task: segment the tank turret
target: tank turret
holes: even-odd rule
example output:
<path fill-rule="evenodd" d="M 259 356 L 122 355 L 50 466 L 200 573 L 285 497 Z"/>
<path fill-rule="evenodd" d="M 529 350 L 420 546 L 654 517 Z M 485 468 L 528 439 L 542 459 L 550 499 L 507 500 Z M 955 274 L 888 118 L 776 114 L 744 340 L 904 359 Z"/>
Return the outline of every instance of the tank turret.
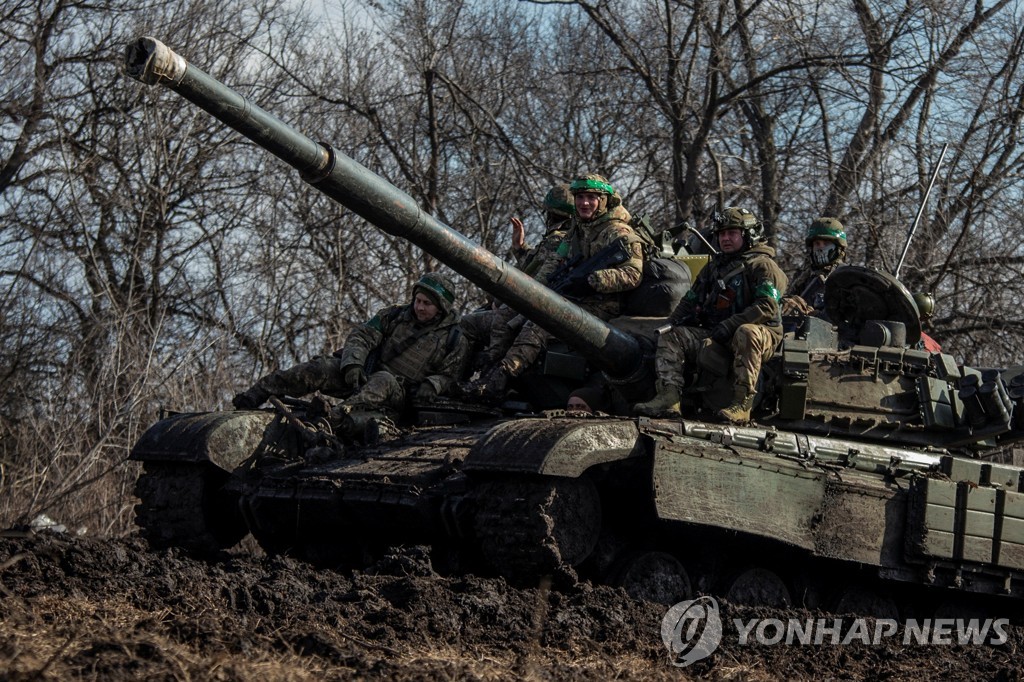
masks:
<path fill-rule="evenodd" d="M 570 581 L 578 573 L 620 585 L 638 596 L 671 603 L 698 589 L 741 601 L 826 607 L 889 618 L 952 602 L 953 608 L 989 597 L 1017 611 L 1024 596 L 1024 469 L 978 453 L 1024 438 L 1024 375 L 1017 369 L 974 369 L 958 365 L 950 355 L 915 349 L 922 330 L 914 298 L 891 275 L 850 265 L 836 270 L 826 282 L 827 318 L 805 317 L 763 369 L 755 424 L 741 428 L 700 419 L 728 387 L 729 356 L 713 342 L 702 351 L 686 417 L 672 420 L 555 414 L 412 428 L 353 452 L 313 444 L 318 432 L 278 404 L 276 410 L 173 414 L 150 427 L 130 454 L 145 467 L 137 485 L 137 522 L 151 544 L 209 551 L 224 549 L 250 532 L 267 552 L 288 554 L 334 566 L 354 563 L 382 547 L 405 542 L 425 543 L 472 567 L 480 560 L 513 579 L 532 580 L 547 575 Z M 312 141 L 186 62 L 154 38 L 141 38 L 126 51 L 129 75 L 174 90 L 300 171 L 304 180 L 388 233 L 408 240 L 565 341 L 613 378 L 636 386 L 645 381 L 644 342 L 581 310 L 422 211 L 413 199 L 332 147 Z"/>

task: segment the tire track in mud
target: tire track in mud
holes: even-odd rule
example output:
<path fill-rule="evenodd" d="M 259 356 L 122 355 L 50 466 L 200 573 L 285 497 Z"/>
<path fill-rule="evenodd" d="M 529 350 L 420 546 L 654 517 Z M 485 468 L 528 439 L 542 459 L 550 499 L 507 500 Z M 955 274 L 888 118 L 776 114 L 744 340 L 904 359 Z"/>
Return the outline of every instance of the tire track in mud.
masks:
<path fill-rule="evenodd" d="M 633 600 L 623 590 L 583 583 L 572 586 L 514 588 L 502 579 L 469 575 L 441 576 L 433 571 L 425 548 L 409 547 L 390 553 L 365 572 L 343 573 L 319 569 L 288 558 L 238 553 L 203 562 L 175 550 L 152 552 L 141 538 L 96 539 L 47 534 L 0 540 L 0 667 L 10 679 L 64 679 L 81 675 L 103 679 L 378 679 L 401 680 L 424 679 L 748 679 L 1024 679 L 1024 663 L 1017 660 L 1024 638 L 1020 625 L 1010 625 L 1005 645 L 907 646 L 896 637 L 873 644 L 802 646 L 743 645 L 728 626 L 720 646 L 710 657 L 683 669 L 672 666 L 659 632 L 666 606 Z M 817 612 L 741 607 L 722 602 L 722 621 L 826 617 Z"/>

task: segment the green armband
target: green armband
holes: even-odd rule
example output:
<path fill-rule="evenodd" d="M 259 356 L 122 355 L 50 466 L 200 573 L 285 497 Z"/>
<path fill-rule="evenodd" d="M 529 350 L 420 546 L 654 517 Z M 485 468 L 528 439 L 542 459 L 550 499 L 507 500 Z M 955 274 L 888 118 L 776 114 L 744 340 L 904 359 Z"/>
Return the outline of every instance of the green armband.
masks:
<path fill-rule="evenodd" d="M 772 282 L 767 280 L 760 283 L 755 290 L 755 297 L 761 297 L 770 298 L 777 302 L 781 299 L 781 295 L 779 291 Z"/>

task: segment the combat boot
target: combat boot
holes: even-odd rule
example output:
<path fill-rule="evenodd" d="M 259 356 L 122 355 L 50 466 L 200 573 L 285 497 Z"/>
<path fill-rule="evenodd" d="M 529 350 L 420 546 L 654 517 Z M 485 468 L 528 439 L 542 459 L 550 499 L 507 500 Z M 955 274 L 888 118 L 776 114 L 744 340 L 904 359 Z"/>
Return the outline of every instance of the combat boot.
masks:
<path fill-rule="evenodd" d="M 235 408 L 240 410 L 257 408 L 268 400 L 271 394 L 267 391 L 263 389 L 257 384 L 243 392 L 236 394 L 232 400 L 232 403 Z"/>
<path fill-rule="evenodd" d="M 478 400 L 486 404 L 497 404 L 503 401 L 505 397 L 510 377 L 508 373 L 501 364 L 497 364 L 477 379 L 473 381 L 460 383 L 456 388 L 456 392 L 462 399 L 473 401 Z"/>
<path fill-rule="evenodd" d="M 679 388 L 674 385 L 659 382 L 657 396 L 646 402 L 635 404 L 633 410 L 635 414 L 652 417 L 662 417 L 673 418 L 682 416 L 680 403 L 681 399 Z"/>
<path fill-rule="evenodd" d="M 751 412 L 754 398 L 756 394 L 754 391 L 750 391 L 747 386 L 737 386 L 732 403 L 728 406 L 716 412 L 717 416 L 725 421 L 735 425 L 741 425 L 749 423 L 751 419 Z"/>
<path fill-rule="evenodd" d="M 500 363 L 494 367 L 486 376 L 481 379 L 480 397 L 485 403 L 492 404 L 496 404 L 502 402 L 505 398 L 509 381 L 509 375 Z"/>
<path fill-rule="evenodd" d="M 381 412 L 368 412 L 356 411 L 348 414 L 341 424 L 341 432 L 351 439 L 358 441 L 367 446 L 376 445 L 387 436 L 397 434 L 397 426 Z"/>

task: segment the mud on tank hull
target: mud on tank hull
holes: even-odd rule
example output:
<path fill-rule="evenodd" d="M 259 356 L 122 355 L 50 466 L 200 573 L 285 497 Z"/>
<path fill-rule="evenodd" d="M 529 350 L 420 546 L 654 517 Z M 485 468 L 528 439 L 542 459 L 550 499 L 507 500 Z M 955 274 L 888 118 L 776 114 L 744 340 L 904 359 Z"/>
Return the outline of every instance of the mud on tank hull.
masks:
<path fill-rule="evenodd" d="M 386 547 L 405 543 L 433 545 L 436 561 L 465 570 L 493 570 L 515 581 L 535 584 L 542 576 L 586 577 L 623 586 L 636 596 L 670 603 L 697 591 L 719 593 L 733 600 L 895 612 L 895 595 L 926 589 L 932 601 L 960 593 L 998 597 L 1018 608 L 1024 593 L 1024 496 L 1020 469 L 929 452 L 752 427 L 734 427 L 690 421 L 549 416 L 415 429 L 385 443 L 321 462 L 303 461 L 299 439 L 269 412 L 179 414 L 153 425 L 131 454 L 146 465 L 138 487 L 140 528 L 153 545 L 207 552 L 232 546 L 249 530 L 268 553 L 285 553 L 326 566 L 358 566 Z"/>
<path fill-rule="evenodd" d="M 152 544 L 207 551 L 225 548 L 250 531 L 269 551 L 285 551 L 328 564 L 356 562 L 377 545 L 413 541 L 480 555 L 493 569 L 519 581 L 577 572 L 622 585 L 639 596 L 671 602 L 696 589 L 754 601 L 888 606 L 876 588 L 922 586 L 948 594 L 988 594 L 1020 607 L 1023 539 L 1019 469 L 951 457 L 943 447 L 963 454 L 1024 439 L 1024 373 L 959 369 L 949 356 L 910 351 L 920 332 L 919 312 L 910 294 L 893 276 L 847 265 L 828 277 L 825 298 L 830 324 L 787 340 L 778 359 L 765 367 L 761 417 L 772 419 L 777 428 L 724 428 L 695 421 L 658 422 L 620 418 L 483 421 L 455 427 L 418 428 L 377 448 L 305 458 L 308 445 L 269 412 L 177 415 L 152 426 L 132 452 L 146 469 L 139 481 L 139 525 Z M 625 391 L 650 392 L 648 343 L 589 314 L 427 214 L 414 199 L 332 146 L 317 143 L 195 67 L 154 38 L 142 37 L 126 49 L 126 73 L 146 84 L 172 89 L 297 170 L 310 185 L 396 238 L 405 239 L 565 342 Z"/>

